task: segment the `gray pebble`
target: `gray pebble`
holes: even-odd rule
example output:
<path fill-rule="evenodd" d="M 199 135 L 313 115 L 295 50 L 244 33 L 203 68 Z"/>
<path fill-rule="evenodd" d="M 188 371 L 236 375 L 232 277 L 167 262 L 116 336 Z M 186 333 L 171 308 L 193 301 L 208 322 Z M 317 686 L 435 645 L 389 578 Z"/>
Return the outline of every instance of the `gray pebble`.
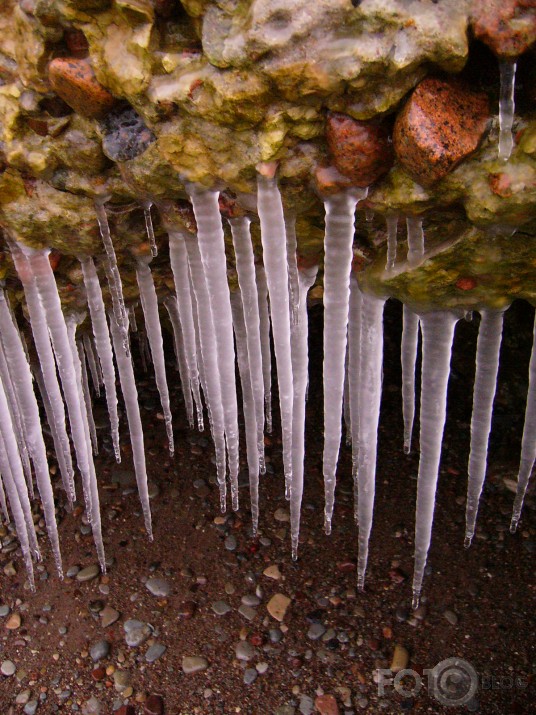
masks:
<path fill-rule="evenodd" d="M 270 640 L 273 644 L 278 643 L 283 639 L 283 635 L 282 631 L 278 628 L 274 628 L 269 630 L 269 634 Z"/>
<path fill-rule="evenodd" d="M 241 597 L 241 603 L 247 606 L 253 607 L 258 606 L 261 602 L 260 598 L 256 595 L 252 594 L 247 594 Z"/>
<path fill-rule="evenodd" d="M 237 547 L 237 540 L 235 536 L 234 535 L 230 535 L 225 538 L 225 539 L 224 543 L 225 547 L 228 551 L 235 551 Z"/>
<path fill-rule="evenodd" d="M 149 664 L 157 660 L 164 654 L 166 650 L 166 646 L 159 643 L 156 643 L 149 647 L 145 655 L 145 659 Z"/>
<path fill-rule="evenodd" d="M 96 662 L 107 657 L 110 652 L 110 644 L 105 640 L 100 640 L 91 645 L 90 650 L 90 655 L 92 659 Z"/>
<path fill-rule="evenodd" d="M 16 667 L 13 662 L 9 660 L 6 660 L 1 663 L 0 667 L 0 671 L 4 676 L 9 677 L 15 674 L 16 671 Z"/>
<path fill-rule="evenodd" d="M 256 617 L 257 611 L 253 608 L 249 606 L 242 604 L 238 610 L 239 614 L 243 616 L 246 620 L 251 621 Z"/>
<path fill-rule="evenodd" d="M 243 681 L 245 685 L 251 685 L 256 679 L 258 675 L 258 673 L 256 669 L 252 668 L 245 669 Z"/>
<path fill-rule="evenodd" d="M 170 595 L 171 589 L 169 582 L 163 579 L 157 578 L 151 578 L 146 582 L 146 586 L 149 591 L 155 596 L 160 597 L 166 597 Z"/>
<path fill-rule="evenodd" d="M 23 710 L 24 714 L 27 715 L 34 715 L 37 710 L 38 706 L 38 701 L 36 700 L 30 700 L 25 706 Z"/>
<path fill-rule="evenodd" d="M 98 576 L 100 572 L 100 568 L 98 564 L 93 564 L 79 571 L 76 575 L 76 580 L 80 582 L 84 582 L 92 580 Z"/>
<path fill-rule="evenodd" d="M 196 656 L 183 657 L 182 664 L 182 668 L 184 673 L 189 674 L 198 672 L 206 670 L 208 667 L 208 661 L 204 657 Z"/>
<path fill-rule="evenodd" d="M 67 578 L 73 578 L 77 575 L 81 568 L 77 565 L 75 565 L 70 567 L 69 568 L 66 573 Z"/>
<path fill-rule="evenodd" d="M 212 604 L 212 609 L 215 614 L 219 616 L 223 616 L 232 610 L 230 605 L 220 599 Z"/>
<path fill-rule="evenodd" d="M 1 605 L 0 608 L 0 617 L 5 617 L 9 615 L 10 611 L 10 610 L 9 606 L 5 605 Z"/>
<path fill-rule="evenodd" d="M 127 644 L 131 647 L 136 647 L 144 643 L 148 639 L 151 634 L 151 629 L 147 624 L 135 619 L 131 619 L 124 622 L 125 639 Z"/>
<path fill-rule="evenodd" d="M 446 610 L 443 614 L 445 618 L 451 625 L 456 626 L 458 623 L 458 617 L 456 613 L 450 610 Z"/>
<path fill-rule="evenodd" d="M 299 710 L 302 715 L 310 715 L 313 711 L 314 703 L 312 698 L 306 695 L 302 695 L 300 699 Z"/>
<path fill-rule="evenodd" d="M 241 641 L 236 645 L 235 652 L 236 656 L 238 660 L 248 661 L 253 658 L 255 654 L 255 650 L 251 644 L 246 641 Z"/>
<path fill-rule="evenodd" d="M 311 640 L 315 641 L 322 637 L 326 631 L 326 628 L 320 623 L 312 623 L 307 633 L 307 637 Z"/>

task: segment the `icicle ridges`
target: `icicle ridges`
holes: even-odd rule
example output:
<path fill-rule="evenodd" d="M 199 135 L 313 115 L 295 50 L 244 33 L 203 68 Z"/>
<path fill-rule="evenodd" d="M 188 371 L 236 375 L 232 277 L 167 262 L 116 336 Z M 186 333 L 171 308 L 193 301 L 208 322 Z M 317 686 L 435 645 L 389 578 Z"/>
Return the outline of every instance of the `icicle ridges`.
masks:
<path fill-rule="evenodd" d="M 508 162 L 514 145 L 512 129 L 514 119 L 515 105 L 515 84 L 516 70 L 517 62 L 509 60 L 500 60 L 500 87 L 499 110 L 499 129 L 498 158 Z"/>
<path fill-rule="evenodd" d="M 272 431 L 272 403 L 271 380 L 271 357 L 270 334 L 270 315 L 268 297 L 268 289 L 265 270 L 263 266 L 256 266 L 255 268 L 258 298 L 258 303 L 260 327 L 260 333 L 264 390 L 265 412 L 266 431 L 270 434 Z"/>
<path fill-rule="evenodd" d="M 168 313 L 173 330 L 175 350 L 176 357 L 184 400 L 187 417 L 190 429 L 194 429 L 194 414 L 192 394 L 186 357 L 183 336 L 177 303 L 177 298 L 174 296 L 170 296 L 164 300 L 164 304 Z"/>
<path fill-rule="evenodd" d="M 411 445 L 415 412 L 415 375 L 419 333 L 419 317 L 404 304 L 403 309 L 403 328 L 401 346 L 402 388 L 404 435 L 404 453 L 409 454 L 411 450 Z"/>
<path fill-rule="evenodd" d="M 407 242 L 408 248 L 407 259 L 409 267 L 415 267 L 419 265 L 422 260 L 424 253 L 424 235 L 422 218 L 416 217 L 407 217 L 406 221 L 407 229 Z"/>

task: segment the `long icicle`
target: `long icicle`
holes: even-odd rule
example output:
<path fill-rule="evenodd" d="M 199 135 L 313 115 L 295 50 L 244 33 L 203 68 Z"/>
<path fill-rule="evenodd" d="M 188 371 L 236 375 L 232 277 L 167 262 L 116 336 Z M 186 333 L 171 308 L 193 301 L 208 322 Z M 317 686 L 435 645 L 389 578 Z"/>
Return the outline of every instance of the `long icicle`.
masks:
<path fill-rule="evenodd" d="M 270 434 L 272 431 L 272 414 L 271 363 L 270 328 L 270 315 L 268 299 L 268 290 L 264 266 L 255 266 L 258 300 L 262 362 L 264 390 L 265 414 L 266 431 Z"/>
<path fill-rule="evenodd" d="M 95 205 L 96 214 L 101 236 L 105 250 L 106 257 L 103 263 L 109 286 L 112 301 L 114 318 L 121 333 L 123 346 L 128 355 L 129 349 L 129 338 L 128 334 L 129 322 L 124 300 L 123 293 L 122 284 L 117 262 L 117 259 L 111 236 L 109 224 L 104 202 L 96 200 Z"/>
<path fill-rule="evenodd" d="M 404 452 L 409 455 L 411 447 L 415 410 L 416 395 L 415 374 L 418 348 L 419 328 L 419 318 L 408 306 L 403 305 L 403 326 L 401 344 L 402 392 L 404 432 Z"/>
<path fill-rule="evenodd" d="M 0 332 L 8 364 L 14 369 L 13 373 L 14 377 L 13 382 L 20 399 L 21 415 L 26 425 L 27 445 L 32 462 L 34 466 L 36 481 L 42 504 L 48 533 L 52 548 L 57 569 L 60 579 L 63 575 L 53 493 L 41 427 L 39 411 L 33 387 L 33 382 L 31 373 L 18 332 L 12 320 L 3 291 L 0 291 Z M 13 423 L 9 419 L 10 429 Z"/>
<path fill-rule="evenodd" d="M 214 441 L 214 433 L 211 419 L 210 406 L 208 402 L 208 391 L 202 352 L 201 345 L 198 310 L 197 306 L 197 302 L 193 285 L 190 275 L 190 268 L 188 268 L 188 279 L 191 298 L 192 316 L 194 328 L 196 357 L 198 375 L 199 379 L 199 388 L 205 396 L 205 401 L 207 405 L 207 412 L 209 420 L 209 425 L 212 437 Z M 202 404 L 200 399 L 201 410 Z"/>
<path fill-rule="evenodd" d="M 498 155 L 499 159 L 506 161 L 510 158 L 514 143 L 512 128 L 514 119 L 515 105 L 515 85 L 516 69 L 517 65 L 515 61 L 507 60 L 500 60 L 500 87 L 499 110 L 499 124 L 500 128 L 499 132 Z"/>
<path fill-rule="evenodd" d="M 116 461 L 120 463 L 121 457 L 119 438 L 119 421 L 117 405 L 116 379 L 111 342 L 101 288 L 93 260 L 90 256 L 80 258 L 95 343 L 97 353 L 102 371 L 114 450 Z"/>
<path fill-rule="evenodd" d="M 0 510 L 7 524 L 8 522 L 9 524 L 10 518 L 3 481 L 1 469 L 0 470 Z"/>
<path fill-rule="evenodd" d="M 421 263 L 424 253 L 424 242 L 423 221 L 420 217 L 410 216 L 406 218 L 407 232 L 407 243 L 408 249 L 407 258 L 408 264 L 410 268 L 415 267 Z"/>
<path fill-rule="evenodd" d="M 122 333 L 114 320 L 113 316 L 109 316 L 110 328 L 122 392 L 124 400 L 129 430 L 136 481 L 146 529 L 149 539 L 153 539 L 151 514 L 147 480 L 147 476 L 143 430 L 140 413 L 138 395 L 131 356 L 124 351 L 122 342 L 123 338 Z"/>
<path fill-rule="evenodd" d="M 205 385 L 204 386 L 213 438 L 215 446 L 217 478 L 220 491 L 220 507 L 223 513 L 226 508 L 226 461 L 224 419 L 217 350 L 210 308 L 208 290 L 203 269 L 198 243 L 194 236 L 185 234 L 185 241 L 190 269 L 190 275 L 193 289 L 198 320 L 198 329 Z"/>
<path fill-rule="evenodd" d="M 140 258 L 136 266 L 136 274 L 147 334 L 154 366 L 156 382 L 163 412 L 170 455 L 174 454 L 174 443 L 172 419 L 166 373 L 163 343 L 157 297 L 154 282 L 148 262 Z"/>
<path fill-rule="evenodd" d="M 298 286 L 299 294 L 298 298 L 299 314 L 292 330 L 291 340 L 293 376 L 294 385 L 292 427 L 292 484 L 290 504 L 291 538 L 292 558 L 296 561 L 298 554 L 301 507 L 303 493 L 304 473 L 306 393 L 308 381 L 308 339 L 307 296 L 308 292 L 315 282 L 318 270 L 318 265 L 310 268 L 302 268 L 298 274 Z"/>
<path fill-rule="evenodd" d="M 521 450 L 521 456 L 517 488 L 510 528 L 513 534 L 516 530 L 520 519 L 526 492 L 536 458 L 536 320 L 535 318 L 533 343 L 529 369 L 529 383 L 526 408 Z"/>
<path fill-rule="evenodd" d="M 177 305 L 184 344 L 184 348 L 190 383 L 190 387 L 196 407 L 198 430 L 203 431 L 203 407 L 199 389 L 199 379 L 198 354 L 196 344 L 196 334 L 189 276 L 187 251 L 184 239 L 178 232 L 170 231 L 169 238 L 170 262 L 173 274 L 177 298 Z"/>
<path fill-rule="evenodd" d="M 248 361 L 254 402 L 257 427 L 257 438 L 260 472 L 265 474 L 264 447 L 264 389 L 262 355 L 259 311 L 253 249 L 250 232 L 250 221 L 246 216 L 229 220 L 235 252 L 238 280 L 242 296 L 247 344 Z"/>
<path fill-rule="evenodd" d="M 187 364 L 182 330 L 177 303 L 177 298 L 174 296 L 169 296 L 163 301 L 169 316 L 173 331 L 176 357 L 187 417 L 190 429 L 194 429 L 194 408 L 188 368 Z"/>
<path fill-rule="evenodd" d="M 350 420 L 352 435 L 351 439 L 352 449 L 352 473 L 354 484 L 354 516 L 356 523 L 358 520 L 358 484 L 357 480 L 358 468 L 359 440 L 359 384 L 361 351 L 360 347 L 361 337 L 362 295 L 356 277 L 352 274 L 350 284 L 349 318 L 348 325 L 348 373 Z"/>
<path fill-rule="evenodd" d="M 29 268 L 35 278 L 38 291 L 44 310 L 61 379 L 65 399 L 68 411 L 72 437 L 79 469 L 81 474 L 87 515 L 92 523 L 92 514 L 99 511 L 99 498 L 91 450 L 84 428 L 85 417 L 80 400 L 75 365 L 57 288 L 49 260 L 49 252 L 45 250 L 37 251 L 24 247 L 23 251 L 27 255 Z M 92 528 L 93 535 L 101 567 L 105 570 L 104 548 L 100 528 Z M 100 519 L 95 526 L 99 527 Z"/>
<path fill-rule="evenodd" d="M 496 389 L 503 324 L 503 311 L 482 310 L 476 353 L 476 370 L 473 393 L 473 406 L 471 422 L 471 442 L 468 469 L 468 485 L 466 511 L 465 548 L 469 547 L 474 534 L 480 498 L 486 474 L 488 446 L 491 429 L 493 406 Z"/>
<path fill-rule="evenodd" d="M 287 252 L 287 260 L 289 279 L 289 293 L 291 316 L 291 324 L 295 325 L 299 319 L 299 306 L 300 292 L 298 272 L 297 257 L 296 218 L 294 214 L 290 216 L 285 216 L 285 228 Z"/>
<path fill-rule="evenodd" d="M 231 305 L 233 317 L 233 321 L 237 350 L 237 358 L 242 388 L 244 421 L 245 422 L 246 448 L 248 466 L 253 536 L 256 535 L 258 529 L 259 509 L 259 459 L 257 439 L 257 419 L 248 352 L 247 336 L 242 295 L 239 290 L 231 294 Z"/>
<path fill-rule="evenodd" d="M 293 387 L 291 350 L 290 309 L 289 303 L 287 254 L 282 199 L 275 180 L 258 174 L 258 192 L 257 196 L 263 251 L 263 257 L 271 308 L 272 327 L 277 369 L 282 431 L 284 473 L 285 477 L 285 497 L 290 500 L 292 476 L 292 433 Z"/>
<path fill-rule="evenodd" d="M 431 536 L 444 427 L 446 416 L 447 390 L 450 371 L 451 352 L 455 326 L 457 319 L 454 314 L 447 312 L 430 312 L 421 316 L 422 344 L 422 371 L 421 386 L 420 457 L 418 475 L 415 536 L 415 561 L 413 583 L 413 609 L 418 607 Z"/>
<path fill-rule="evenodd" d="M 87 362 L 92 379 L 93 386 L 97 397 L 100 397 L 100 387 L 103 383 L 102 374 L 100 371 L 100 366 L 97 361 L 95 355 L 92 342 L 88 334 L 84 333 L 82 337 L 83 346 Z"/>
<path fill-rule="evenodd" d="M 98 442 L 96 428 L 93 413 L 91 397 L 89 386 L 87 367 L 86 368 L 85 352 L 82 341 L 78 340 L 76 344 L 79 359 L 81 366 L 81 379 L 83 394 L 86 410 L 86 414 L 90 437 L 94 456 L 98 455 Z"/>
<path fill-rule="evenodd" d="M 358 398 L 359 411 L 358 426 L 359 431 L 358 442 L 358 467 L 357 471 L 358 491 L 358 524 L 359 530 L 358 545 L 357 586 L 363 591 L 368 557 L 368 548 L 373 519 L 378 431 L 381 399 L 383 355 L 383 312 L 385 300 L 368 294 L 363 294 L 360 333 L 359 393 Z"/>
<path fill-rule="evenodd" d="M 218 357 L 218 369 L 220 373 L 220 384 L 223 406 L 225 433 L 228 457 L 231 489 L 232 510 L 238 510 L 239 434 L 235 371 L 235 357 L 229 287 L 227 277 L 224 235 L 218 200 L 219 192 L 196 189 L 191 192 L 191 198 L 197 225 L 197 233 L 202 262 L 209 293 L 209 303 L 212 314 Z"/>
<path fill-rule="evenodd" d="M 357 202 L 365 198 L 367 194 L 366 189 L 356 196 L 347 191 L 326 199 L 324 282 L 324 355 L 323 374 L 324 396 L 324 437 L 323 468 L 325 492 L 325 505 L 324 520 L 326 533 L 330 534 L 335 495 L 336 474 L 341 438 L 341 428 L 345 359 L 346 353 L 350 287 L 350 274 L 353 255 L 354 215 Z"/>

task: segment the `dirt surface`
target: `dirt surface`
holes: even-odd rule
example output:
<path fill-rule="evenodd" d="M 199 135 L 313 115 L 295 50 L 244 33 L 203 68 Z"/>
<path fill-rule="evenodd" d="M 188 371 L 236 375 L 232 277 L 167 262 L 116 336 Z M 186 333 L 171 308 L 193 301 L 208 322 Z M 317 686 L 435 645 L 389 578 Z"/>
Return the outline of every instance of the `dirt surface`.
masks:
<path fill-rule="evenodd" d="M 187 428 L 176 372 L 169 368 L 175 419 L 176 456 L 168 458 L 163 421 L 157 418 L 158 399 L 151 373 L 140 372 L 140 400 L 145 426 L 155 542 L 148 542 L 133 481 L 128 436 L 123 422 L 123 464 L 114 464 L 102 402 L 96 399 L 95 408 L 102 446 L 97 462 L 108 571 L 90 581 L 58 580 L 45 537 L 41 538 L 45 558 L 37 571 L 37 593 L 27 591 L 22 561 L 4 525 L 0 557 L 0 603 L 11 610 L 0 622 L 0 662 L 12 660 L 17 673 L 0 679 L 0 713 L 32 712 L 33 700 L 38 700 L 37 713 L 110 713 L 129 703 L 121 715 L 157 712 L 160 704 L 168 714 L 214 713 L 263 715 L 317 712 L 334 713 L 332 700 L 318 695 L 334 695 L 340 713 L 444 713 L 470 711 L 492 715 L 533 712 L 535 647 L 534 630 L 534 497 L 529 494 L 518 534 L 508 533 L 513 497 L 508 480 L 516 478 L 530 347 L 532 312 L 520 304 L 508 315 L 487 482 L 483 496 L 477 533 L 471 550 L 463 549 L 467 457 L 476 325 L 463 321 L 458 327 L 433 538 L 422 608 L 413 616 L 410 607 L 417 454 L 403 455 L 399 361 L 400 305 L 388 305 L 385 371 L 377 476 L 377 498 L 365 594 L 356 592 L 357 529 L 354 523 L 350 448 L 342 448 L 332 536 L 323 534 L 321 336 L 320 311 L 311 310 L 311 383 L 308 406 L 306 477 L 299 561 L 291 561 L 289 527 L 283 489 L 279 425 L 267 440 L 270 473 L 262 478 L 260 536 L 251 538 L 247 486 L 240 489 L 241 511 L 220 518 L 211 439 Z M 424 671 L 453 656 L 467 660 L 477 672 L 478 694 L 466 707 L 443 707 L 428 691 Z M 80 507 L 68 514 L 59 495 L 60 532 L 65 569 L 96 564 L 95 550 Z M 401 694 L 389 688 L 380 696 L 374 671 L 390 667 L 396 644 L 409 652 L 409 667 L 423 676 L 421 692 Z M 150 639 L 135 648 L 126 644 L 123 623 L 134 618 L 150 625 Z M 278 592 L 292 599 L 282 624 L 269 615 L 266 603 Z M 167 597 L 151 595 L 144 582 L 151 578 L 165 579 L 171 590 Z M 200 656 L 209 663 L 204 671 L 184 674 L 183 657 Z M 88 652 L 102 639 L 109 644 L 109 654 L 96 663 Z M 100 613 L 106 605 L 121 613 L 117 621 L 104 629 Z M 153 642 L 167 649 L 154 663 L 147 663 L 145 653 Z M 242 597 L 255 604 L 254 594 L 260 602 L 244 615 L 238 612 Z M 211 606 L 221 600 L 231 608 L 225 615 L 217 615 Z M 12 630 L 5 627 L 12 614 L 21 614 L 21 626 Z M 279 581 L 262 573 L 275 564 L 281 571 Z M 235 647 L 242 642 L 241 653 L 252 658 L 238 661 Z M 408 692 L 415 681 L 404 680 Z"/>

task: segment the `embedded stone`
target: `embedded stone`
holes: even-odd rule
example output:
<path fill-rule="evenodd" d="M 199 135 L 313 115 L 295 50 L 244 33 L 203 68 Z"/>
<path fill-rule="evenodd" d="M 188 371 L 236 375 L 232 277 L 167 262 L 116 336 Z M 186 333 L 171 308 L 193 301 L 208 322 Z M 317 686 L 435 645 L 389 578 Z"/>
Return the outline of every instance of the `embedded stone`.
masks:
<path fill-rule="evenodd" d="M 324 694 L 316 697 L 315 702 L 315 707 L 318 712 L 322 715 L 339 715 L 339 710 L 337 702 L 334 696 L 330 694 Z"/>
<path fill-rule="evenodd" d="M 103 116 L 111 110 L 117 100 L 97 80 L 90 62 L 86 59 L 80 58 L 56 58 L 50 63 L 48 72 L 50 83 L 54 91 L 73 109 L 80 115 L 91 118 L 98 118 Z"/>
<path fill-rule="evenodd" d="M 489 104 L 487 96 L 481 92 L 473 91 L 457 80 L 449 79 L 427 78 L 419 84 L 396 119 L 393 137 L 394 147 L 398 160 L 412 177 L 424 186 L 432 184 L 442 178 L 451 171 L 464 159 L 476 151 L 488 127 L 489 113 Z"/>
<path fill-rule="evenodd" d="M 208 662 L 205 657 L 197 656 L 184 656 L 182 662 L 182 668 L 184 673 L 190 674 L 203 671 L 208 668 Z"/>
<path fill-rule="evenodd" d="M 486 44 L 500 57 L 504 59 L 514 59 L 520 55 L 536 42 L 536 6 L 533 0 L 473 0 L 472 7 L 471 26 L 475 37 Z"/>
<path fill-rule="evenodd" d="M 393 673 L 397 673 L 402 670 L 406 668 L 409 662 L 409 651 L 403 646 L 397 643 L 394 650 L 391 664 L 390 669 Z"/>
<path fill-rule="evenodd" d="M 335 168 L 343 175 L 349 178 L 356 187 L 367 187 L 387 172 L 391 168 L 393 161 L 393 153 L 388 134 L 384 126 L 376 122 L 356 120 L 346 115 L 332 112 L 328 117 L 326 129 L 326 137 L 329 149 Z"/>
<path fill-rule="evenodd" d="M 277 621 L 282 622 L 284 618 L 291 601 L 287 596 L 281 593 L 276 593 L 270 600 L 267 605 L 267 609 L 270 615 Z"/>

